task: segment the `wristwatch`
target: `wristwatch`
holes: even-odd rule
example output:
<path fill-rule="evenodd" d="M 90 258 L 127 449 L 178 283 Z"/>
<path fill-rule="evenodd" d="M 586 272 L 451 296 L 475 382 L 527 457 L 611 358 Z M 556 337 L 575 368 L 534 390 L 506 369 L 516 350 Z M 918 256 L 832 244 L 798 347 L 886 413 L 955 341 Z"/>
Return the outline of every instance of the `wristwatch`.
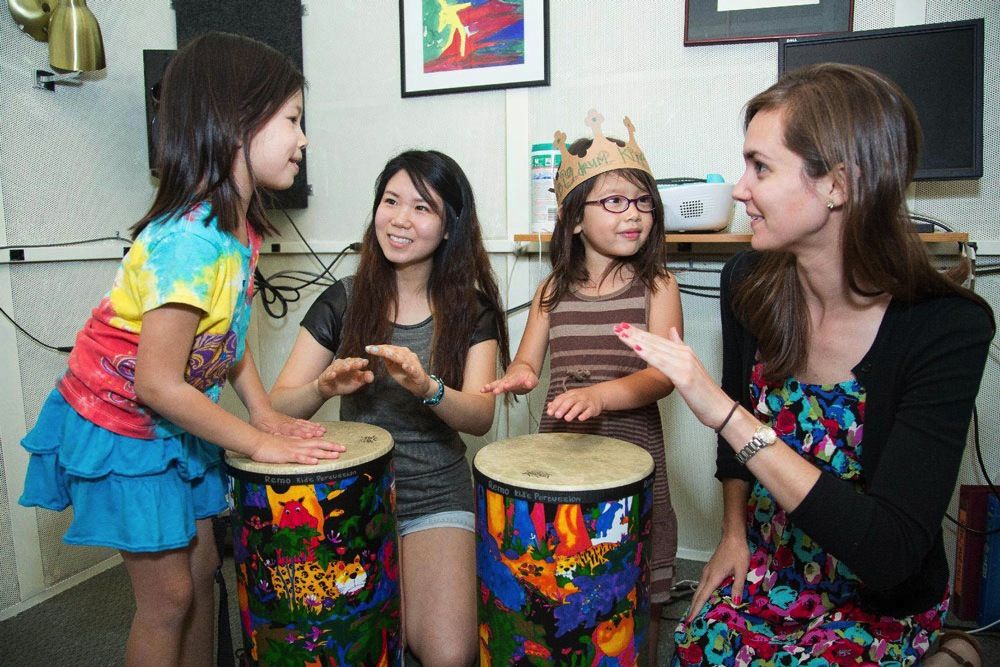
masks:
<path fill-rule="evenodd" d="M 762 425 L 756 430 L 751 438 L 748 442 L 736 455 L 736 460 L 742 465 L 746 465 L 749 460 L 762 449 L 774 443 L 777 438 L 776 432 L 770 426 Z"/>

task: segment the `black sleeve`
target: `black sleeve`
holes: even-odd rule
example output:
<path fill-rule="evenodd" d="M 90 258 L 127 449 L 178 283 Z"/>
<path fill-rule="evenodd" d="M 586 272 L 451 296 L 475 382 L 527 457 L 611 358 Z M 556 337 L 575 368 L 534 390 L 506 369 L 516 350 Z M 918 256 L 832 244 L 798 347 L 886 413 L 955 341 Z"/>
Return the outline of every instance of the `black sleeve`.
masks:
<path fill-rule="evenodd" d="M 980 306 L 960 296 L 933 300 L 919 315 L 906 318 L 891 344 L 905 355 L 891 384 L 897 395 L 884 448 L 874 470 L 865 470 L 865 491 L 858 492 L 854 484 L 824 473 L 789 518 L 850 569 L 873 591 L 888 591 L 919 572 L 940 533 L 942 520 L 956 482 L 974 402 L 978 391 L 994 329 L 990 314 Z"/>
<path fill-rule="evenodd" d="M 732 294 L 734 286 L 745 277 L 753 262 L 753 254 L 749 252 L 740 252 L 725 263 L 720 280 L 720 305 L 723 351 L 722 389 L 735 401 L 739 401 L 744 407 L 752 412 L 749 395 L 749 372 L 753 359 L 746 356 L 754 354 L 756 346 L 749 333 L 736 318 L 732 308 Z M 746 467 L 739 464 L 729 443 L 719 436 L 717 440 L 716 478 L 720 480 L 732 478 L 750 481 L 753 477 Z"/>
<path fill-rule="evenodd" d="M 479 311 L 477 317 L 477 323 L 470 343 L 470 347 L 486 340 L 497 340 L 499 337 L 497 314 L 493 309 L 486 297 L 481 293 L 477 292 L 477 300 Z"/>
<path fill-rule="evenodd" d="M 339 347 L 343 321 L 343 317 L 347 307 L 347 292 L 343 281 L 339 281 L 326 289 L 316 300 L 312 305 L 301 322 L 301 326 L 309 332 L 316 341 L 336 354 Z"/>

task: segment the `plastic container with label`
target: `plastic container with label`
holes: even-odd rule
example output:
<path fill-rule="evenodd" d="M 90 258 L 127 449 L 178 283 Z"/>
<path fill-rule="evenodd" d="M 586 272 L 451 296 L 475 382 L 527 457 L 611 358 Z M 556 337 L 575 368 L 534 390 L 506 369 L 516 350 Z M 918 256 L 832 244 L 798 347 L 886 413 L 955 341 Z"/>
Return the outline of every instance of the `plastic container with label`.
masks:
<path fill-rule="evenodd" d="M 531 160 L 531 223 L 530 228 L 532 233 L 549 233 L 554 230 L 557 207 L 555 194 L 552 190 L 556 173 L 561 162 L 561 154 L 552 143 L 541 143 L 532 145 Z"/>

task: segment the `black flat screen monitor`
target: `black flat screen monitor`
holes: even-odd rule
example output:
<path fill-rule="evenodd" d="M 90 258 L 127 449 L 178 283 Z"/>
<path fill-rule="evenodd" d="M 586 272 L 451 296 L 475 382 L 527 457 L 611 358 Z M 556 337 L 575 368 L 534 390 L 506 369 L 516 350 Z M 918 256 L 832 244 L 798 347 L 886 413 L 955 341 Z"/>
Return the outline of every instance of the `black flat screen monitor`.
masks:
<path fill-rule="evenodd" d="M 915 106 L 923 133 L 922 149 L 915 180 L 973 179 L 982 177 L 984 20 L 965 21 L 780 40 L 778 62 L 779 73 L 822 62 L 833 62 L 865 66 L 880 72 L 898 84 Z"/>

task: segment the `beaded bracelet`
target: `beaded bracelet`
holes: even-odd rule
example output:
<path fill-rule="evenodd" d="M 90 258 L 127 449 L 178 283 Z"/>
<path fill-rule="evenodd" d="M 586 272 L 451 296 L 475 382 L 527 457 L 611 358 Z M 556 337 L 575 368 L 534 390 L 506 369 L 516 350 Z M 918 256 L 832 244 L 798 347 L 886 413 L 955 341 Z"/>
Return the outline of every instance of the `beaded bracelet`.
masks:
<path fill-rule="evenodd" d="M 438 388 L 435 394 L 431 397 L 422 399 L 422 404 L 429 406 L 437 406 L 441 401 L 445 391 L 445 384 L 439 377 L 433 374 L 429 374 L 430 379 L 438 383 Z"/>
<path fill-rule="evenodd" d="M 729 412 L 721 424 L 718 428 L 714 429 L 717 435 L 721 434 L 721 432 L 726 426 L 732 417 L 739 406 L 739 401 L 734 401 L 733 405 Z"/>

